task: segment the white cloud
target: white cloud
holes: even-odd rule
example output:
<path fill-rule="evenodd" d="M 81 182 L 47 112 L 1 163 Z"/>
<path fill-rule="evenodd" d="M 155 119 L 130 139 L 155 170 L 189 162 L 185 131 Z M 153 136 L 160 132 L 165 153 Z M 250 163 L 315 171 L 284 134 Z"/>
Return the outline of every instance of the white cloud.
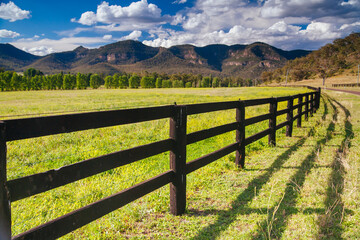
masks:
<path fill-rule="evenodd" d="M 240 44 L 249 44 L 255 42 L 264 42 L 283 49 L 289 50 L 297 48 L 310 49 L 315 49 L 320 47 L 326 43 L 330 42 L 334 39 L 342 36 L 342 33 L 332 24 L 320 22 L 312 22 L 307 28 L 302 30 L 300 27 L 285 23 L 285 21 L 280 21 L 267 28 L 257 29 L 259 28 L 244 27 L 240 25 L 236 25 L 227 31 L 221 30 L 200 34 L 193 32 L 186 31 L 178 32 L 171 30 L 160 29 L 156 32 L 151 33 L 155 36 L 153 40 L 149 40 L 143 41 L 144 44 L 156 47 L 169 47 L 174 45 L 189 44 L 193 44 L 197 46 L 203 46 L 216 43 L 229 45 Z"/>
<path fill-rule="evenodd" d="M 8 20 L 11 22 L 13 22 L 17 20 L 21 20 L 23 19 L 30 18 L 30 12 L 26 10 L 22 10 L 11 1 L 9 3 L 5 4 L 6 3 L 1 3 L 0 8 L 0 18 L 3 19 Z"/>
<path fill-rule="evenodd" d="M 88 11 L 84 13 L 81 16 L 81 17 L 78 22 L 84 25 L 94 25 L 97 21 L 97 17 L 95 13 L 91 11 Z M 70 21 L 75 22 L 76 22 L 76 18 L 75 20 L 74 18 Z"/>
<path fill-rule="evenodd" d="M 354 13 L 358 11 L 359 4 L 359 0 L 351 0 L 346 2 L 339 0 L 308 0 L 304 1 L 296 0 L 267 0 L 264 4 L 261 10 L 261 16 L 265 18 L 273 18 L 296 17 L 309 17 L 310 19 L 314 19 L 329 16 L 337 16 L 350 17 Z"/>
<path fill-rule="evenodd" d="M 68 37 L 62 38 L 57 40 L 45 38 L 41 39 L 27 38 L 29 39 L 19 39 L 10 43 L 20 49 L 26 49 L 27 51 L 31 51 L 41 53 L 45 53 L 47 48 L 47 51 L 55 52 L 68 51 L 72 50 L 80 46 L 83 46 L 89 48 L 93 48 L 108 44 L 112 42 L 112 39 L 107 40 L 102 37 Z"/>
<path fill-rule="evenodd" d="M 111 40 L 113 36 L 111 35 L 104 35 L 103 38 L 105 40 Z"/>
<path fill-rule="evenodd" d="M 317 22 L 311 22 L 313 23 L 309 24 L 305 30 L 301 30 L 300 33 L 310 40 L 329 40 L 342 37 L 340 33 L 335 26 L 329 23 Z"/>
<path fill-rule="evenodd" d="M 157 5 L 149 3 L 145 0 L 141 0 L 137 2 L 132 2 L 129 6 L 125 7 L 118 5 L 111 5 L 107 2 L 103 2 L 99 5 L 98 5 L 96 13 L 91 11 L 88 11 L 82 14 L 79 20 L 73 19 L 71 21 L 80 23 L 84 25 L 95 25 L 96 23 L 107 24 L 109 25 L 105 26 L 100 26 L 105 29 L 108 27 L 111 28 L 117 27 L 121 29 L 121 31 L 145 29 L 149 29 L 154 26 L 168 22 L 171 20 L 170 16 L 161 16 L 161 9 Z"/>
<path fill-rule="evenodd" d="M 21 35 L 19 33 L 4 29 L 1 29 L 0 32 L 0 38 L 15 38 Z"/>
<path fill-rule="evenodd" d="M 140 38 L 142 34 L 142 32 L 137 30 L 136 30 L 132 32 L 128 35 L 121 38 L 120 40 L 138 40 L 138 38 Z"/>
<path fill-rule="evenodd" d="M 199 46 L 218 43 L 227 44 L 246 44 L 258 41 L 264 42 L 288 50 L 297 48 L 310 49 L 316 49 L 337 38 L 344 37 L 353 32 L 358 32 L 360 28 L 360 0 L 306 0 L 259 0 L 255 2 L 244 0 L 197 0 L 194 7 L 180 11 L 174 16 L 171 24 L 183 26 L 181 31 L 158 28 L 148 32 L 151 38 L 143 42 L 148 45 L 168 47 L 180 44 L 193 44 Z"/>
<path fill-rule="evenodd" d="M 43 56 L 56 52 L 51 48 L 50 48 L 43 46 L 38 46 L 40 47 L 35 47 L 28 49 L 24 47 L 23 46 L 22 50 L 30 53 L 34 55 Z"/>
<path fill-rule="evenodd" d="M 344 30 L 354 32 L 360 32 L 360 21 L 357 22 L 356 22 L 349 24 L 343 24 L 340 28 L 340 30 Z"/>
<path fill-rule="evenodd" d="M 177 0 L 172 3 L 174 4 L 183 4 L 187 2 L 187 0 Z"/>

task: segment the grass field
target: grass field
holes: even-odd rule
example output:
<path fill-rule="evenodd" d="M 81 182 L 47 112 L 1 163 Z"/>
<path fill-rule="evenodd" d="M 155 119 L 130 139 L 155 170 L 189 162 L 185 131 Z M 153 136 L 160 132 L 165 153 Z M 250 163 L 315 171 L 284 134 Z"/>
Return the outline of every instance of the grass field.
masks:
<path fill-rule="evenodd" d="M 330 238 L 360 238 L 359 212 L 360 192 L 359 136 L 355 133 L 360 132 L 359 116 L 360 102 L 358 97 L 345 94 L 323 95 L 321 109 L 300 129 L 294 128 L 294 138 L 284 138 L 284 129 L 278 132 L 278 147 L 268 148 L 266 138 L 247 147 L 246 169 L 242 170 L 235 168 L 234 153 L 188 175 L 187 210 L 183 216 L 176 217 L 169 214 L 169 188 L 164 187 L 98 220 L 63 237 L 65 239 L 175 239 L 246 239 L 291 238 L 299 239 Z M 127 108 L 177 103 L 181 104 L 222 101 L 290 95 L 306 91 L 294 88 L 227 88 L 222 89 L 110 90 L 16 92 L 0 93 L 0 111 L 1 119 L 47 115 L 51 113 Z M 168 138 L 168 119 L 137 124 L 113 127 L 12 142 L 8 143 L 8 180 L 56 168 L 92 157 Z M 169 157 L 166 153 L 113 170 L 16 202 L 12 203 L 13 234 L 17 234 L 133 185 L 169 169 Z M 235 110 L 191 116 L 188 121 L 188 133 L 234 121 Z M 234 142 L 236 135 L 232 132 L 188 146 L 188 161 Z M 247 137 L 266 128 L 266 122 L 247 128 Z M 247 108 L 247 117 L 266 113 L 268 108 Z"/>

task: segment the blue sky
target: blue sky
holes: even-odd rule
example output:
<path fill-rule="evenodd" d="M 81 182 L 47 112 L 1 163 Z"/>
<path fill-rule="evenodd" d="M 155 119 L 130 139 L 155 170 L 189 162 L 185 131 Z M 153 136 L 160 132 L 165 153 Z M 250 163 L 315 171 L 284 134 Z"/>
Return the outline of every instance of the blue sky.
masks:
<path fill-rule="evenodd" d="M 157 46 L 169 47 L 173 45 L 188 44 L 203 46 L 210 44 L 247 44 L 258 41 L 264 42 L 286 50 L 299 49 L 316 49 L 338 38 L 344 37 L 353 32 L 360 32 L 360 0 L 207 0 L 172 0 L 168 1 L 152 0 L 113 0 L 103 1 L 87 0 L 61 1 L 15 0 L 9 1 L 5 0 L 0 3 L 0 42 L 12 44 L 19 48 L 37 55 L 43 55 L 55 52 L 71 50 L 81 45 L 85 47 L 92 48 L 127 39 L 138 40 L 150 46 Z"/>

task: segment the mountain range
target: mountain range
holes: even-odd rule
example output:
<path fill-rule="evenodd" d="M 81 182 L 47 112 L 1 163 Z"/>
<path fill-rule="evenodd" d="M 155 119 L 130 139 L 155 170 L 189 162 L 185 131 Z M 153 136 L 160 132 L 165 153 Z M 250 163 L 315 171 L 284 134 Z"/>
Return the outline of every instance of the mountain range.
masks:
<path fill-rule="evenodd" d="M 248 45 L 232 45 L 232 46 L 216 44 L 202 47 L 198 47 L 191 45 L 183 45 L 173 46 L 169 48 L 147 46 L 137 41 L 127 40 L 113 43 L 94 49 L 85 48 L 81 46 L 71 51 L 53 53 L 42 57 L 33 55 L 16 48 L 10 44 L 0 44 L 0 66 L 6 70 L 12 70 L 20 72 L 28 68 L 33 68 L 38 69 L 45 73 L 72 72 L 112 74 L 116 72 L 140 72 L 144 71 L 173 74 L 174 73 L 187 73 L 220 76 L 238 76 L 244 78 L 258 78 L 262 72 L 278 68 L 284 66 L 288 60 L 290 60 L 308 55 L 309 51 L 301 50 L 285 51 L 274 47 L 264 43 L 258 42 Z"/>

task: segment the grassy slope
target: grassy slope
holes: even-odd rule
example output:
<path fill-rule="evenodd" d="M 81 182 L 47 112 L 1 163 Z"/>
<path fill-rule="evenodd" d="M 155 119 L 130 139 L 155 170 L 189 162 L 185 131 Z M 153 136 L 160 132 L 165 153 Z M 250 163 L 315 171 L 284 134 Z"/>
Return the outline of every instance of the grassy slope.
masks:
<path fill-rule="evenodd" d="M 303 85 L 317 87 L 328 87 L 332 87 L 332 84 L 340 84 L 357 83 L 358 76 L 357 75 L 357 67 L 351 70 L 354 72 L 352 72 L 349 70 L 347 70 L 343 73 L 326 79 L 325 84 L 324 86 L 322 84 L 322 79 L 320 78 L 311 79 L 294 82 L 290 82 L 287 84 L 292 85 Z M 277 83 L 273 82 L 275 83 L 269 84 L 276 86 L 280 84 L 285 86 L 285 82 Z M 354 88 L 352 87 L 348 89 L 355 89 L 360 90 L 359 88 Z"/>
<path fill-rule="evenodd" d="M 358 122 L 359 98 L 351 95 L 331 93 L 331 97 L 324 96 L 320 110 L 301 129 L 295 128 L 294 138 L 285 138 L 282 130 L 278 136 L 278 147 L 266 148 L 266 139 L 249 146 L 245 170 L 238 170 L 234 165 L 234 155 L 230 155 L 189 175 L 187 193 L 188 203 L 186 215 L 175 217 L 168 213 L 168 187 L 163 188 L 64 237 L 66 239 L 117 239 L 126 238 L 141 239 L 145 238 L 174 239 L 201 239 L 296 238 L 357 238 L 359 234 L 360 167 L 359 160 L 360 148 L 356 144 L 360 139 L 356 133 L 360 131 Z M 86 158 L 166 138 L 168 134 L 168 122 L 162 120 L 151 124 L 147 123 L 103 129 L 9 143 L 9 179 L 57 167 Z M 12 204 L 14 233 L 18 233 L 139 182 L 168 169 L 168 154 L 164 154 L 121 168 L 24 200 Z M 99 109 L 105 107 L 125 107 L 134 92 L 105 91 L 90 91 L 29 93 L 28 98 L 37 103 L 33 105 L 33 111 L 41 112 L 52 111 L 79 110 L 80 102 L 92 100 L 91 109 Z M 261 91 L 261 96 L 292 94 L 291 89 L 250 89 L 189 90 L 184 94 L 175 95 L 178 90 L 154 91 L 155 97 L 137 92 L 142 99 L 157 100 L 156 104 L 170 103 L 175 100 L 182 103 L 230 100 L 260 97 L 255 91 Z M 235 134 L 229 133 L 188 147 L 188 161 L 233 142 Z M 234 111 L 226 111 L 222 114 L 204 114 L 189 118 L 189 132 L 233 121 Z M 0 101 L 14 104 L 12 114 L 28 114 L 24 101 L 10 93 L 0 96 Z M 250 108 L 247 117 L 263 113 L 265 109 Z M 265 123 L 247 130 L 247 136 L 266 127 Z M 66 100 L 63 94 L 72 94 L 73 101 Z M 34 142 L 41 142 L 40 148 L 33 149 Z M 48 100 L 38 101 L 34 94 Z M 1 116 L 9 113 L 1 107 Z M 134 106 L 142 105 L 141 101 L 135 102 Z M 64 108 L 65 100 L 69 106 Z M 86 95 L 94 96 L 87 99 Z"/>

